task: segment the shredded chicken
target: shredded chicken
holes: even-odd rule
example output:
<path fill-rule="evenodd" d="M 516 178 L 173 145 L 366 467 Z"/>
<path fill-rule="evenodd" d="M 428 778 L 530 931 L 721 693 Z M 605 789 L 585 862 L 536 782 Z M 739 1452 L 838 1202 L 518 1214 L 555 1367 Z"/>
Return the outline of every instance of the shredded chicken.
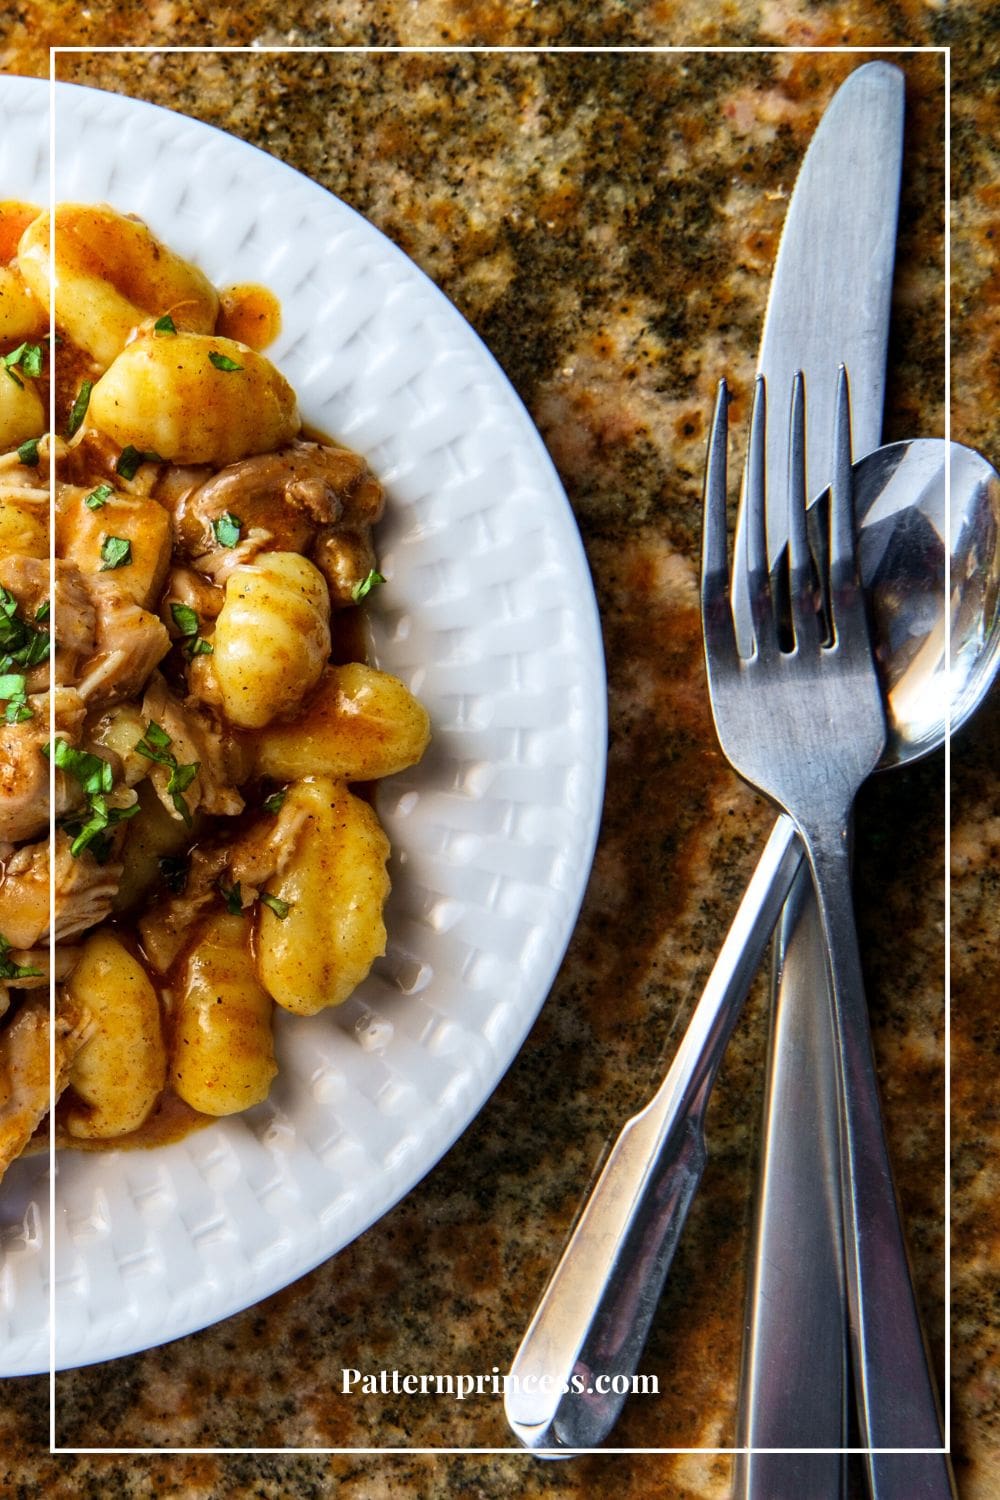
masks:
<path fill-rule="evenodd" d="M 0 886 L 0 932 L 14 949 L 31 949 L 41 941 L 49 927 L 49 862 L 47 841 L 23 846 L 4 860 Z"/>
<path fill-rule="evenodd" d="M 16 554 L 0 556 L 0 584 L 18 600 L 19 611 L 26 620 L 34 619 L 39 607 L 49 601 L 49 564 L 47 560 Z"/>
<path fill-rule="evenodd" d="M 342 448 L 301 441 L 283 449 L 234 463 L 203 483 L 183 490 L 176 504 L 175 527 L 178 543 L 199 569 L 220 585 L 236 565 L 249 561 L 264 548 L 308 553 L 315 546 L 315 561 L 335 590 L 334 603 L 351 604 L 353 590 L 375 565 L 369 530 L 382 513 L 384 498 L 381 488 L 359 456 Z M 212 527 L 226 514 L 240 518 L 241 538 L 235 547 L 220 547 Z"/>
<path fill-rule="evenodd" d="M 57 682 L 74 682 L 78 675 L 80 662 L 93 655 L 96 638 L 96 613 L 91 592 L 83 575 L 74 563 L 60 559 L 55 562 L 55 618 L 59 622 L 54 663 L 54 675 Z"/>
<path fill-rule="evenodd" d="M 39 697 L 29 700 L 34 716 L 22 723 L 8 724 L 0 720 L 0 838 L 15 841 L 33 838 L 48 826 L 46 795 L 48 781 L 48 763 L 42 751 L 48 740 L 48 724 L 47 707 L 42 710 Z"/>
<path fill-rule="evenodd" d="M 50 1035 L 48 1002 L 40 1000 L 25 1002 L 0 1035 L 0 1174 L 23 1152 L 50 1108 Z M 56 1016 L 55 1053 L 56 1073 L 51 1090 L 57 1099 L 66 1086 L 73 1060 L 87 1039 L 88 1021 L 64 1003 Z"/>
<path fill-rule="evenodd" d="M 356 590 L 364 582 L 375 567 L 376 557 L 369 527 L 326 527 L 317 540 L 313 560 L 326 579 L 329 588 L 331 607 L 346 608 L 356 602 Z"/>
<path fill-rule="evenodd" d="M 64 831 L 57 830 L 55 842 L 54 912 L 55 916 L 55 935 L 57 943 L 83 932 L 109 915 L 123 870 L 122 862 L 113 854 L 101 865 L 88 851 L 76 858 L 71 853 L 71 839 Z M 119 840 L 126 825 L 120 824 L 114 840 Z"/>
<path fill-rule="evenodd" d="M 196 939 L 198 919 L 206 909 L 218 902 L 217 882 L 228 864 L 228 850 L 222 844 L 207 848 L 196 848 L 191 855 L 185 887 L 181 894 L 163 899 L 147 911 L 140 919 L 138 925 L 144 952 L 152 966 L 158 973 L 165 974 L 185 947 Z"/>
<path fill-rule="evenodd" d="M 234 842 L 218 842 L 196 848 L 191 857 L 185 887 L 182 893 L 161 900 L 140 919 L 139 925 L 144 951 L 155 969 L 161 974 L 166 972 L 182 952 L 196 940 L 198 917 L 218 902 L 220 882 L 232 891 L 239 885 L 241 907 L 250 907 L 270 878 L 283 873 L 294 854 L 299 836 L 308 816 L 305 808 L 285 805 L 275 815 L 260 819 Z"/>
<path fill-rule="evenodd" d="M 91 589 L 96 612 L 96 652 L 84 665 L 78 685 L 79 693 L 90 705 L 114 703 L 139 693 L 150 674 L 170 649 L 170 638 L 162 621 L 153 614 L 132 602 L 122 591 L 113 572 L 92 581 Z"/>
<path fill-rule="evenodd" d="M 173 615 L 168 613 L 171 604 L 175 603 L 193 609 L 201 622 L 214 620 L 221 611 L 224 601 L 224 591 L 207 580 L 203 575 L 190 568 L 178 566 L 171 570 L 164 596 L 164 620 L 168 627 L 173 623 Z"/>
<path fill-rule="evenodd" d="M 224 733 L 209 711 L 192 703 L 182 704 L 169 690 L 161 674 L 156 672 L 151 676 L 141 709 L 145 718 L 157 724 L 171 739 L 170 753 L 179 765 L 198 763 L 198 773 L 182 795 L 190 815 L 199 810 L 214 814 L 236 815 L 244 810 L 244 800 L 234 786 L 230 763 L 239 752 L 233 733 Z M 149 768 L 149 777 L 165 809 L 175 818 L 183 817 L 168 789 L 172 769 L 154 762 Z M 244 766 L 236 764 L 237 779 L 243 779 Z"/>
<path fill-rule="evenodd" d="M 195 557 L 214 551 L 218 545 L 212 526 L 228 513 L 239 517 L 245 531 L 264 530 L 277 550 L 305 551 L 317 527 L 338 520 L 343 510 L 341 493 L 351 482 L 360 461 L 352 454 L 310 443 L 296 443 L 283 450 L 241 460 L 225 468 L 190 493 L 180 502 L 174 519 L 179 546 L 190 556 Z"/>

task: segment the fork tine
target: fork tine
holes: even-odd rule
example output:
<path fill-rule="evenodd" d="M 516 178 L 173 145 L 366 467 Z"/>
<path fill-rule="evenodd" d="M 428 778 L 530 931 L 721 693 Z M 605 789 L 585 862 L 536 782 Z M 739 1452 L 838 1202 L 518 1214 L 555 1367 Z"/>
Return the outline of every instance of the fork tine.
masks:
<path fill-rule="evenodd" d="M 722 378 L 719 383 L 711 427 L 704 489 L 701 594 L 703 634 L 710 668 L 713 659 L 727 661 L 736 656 L 735 634 L 729 602 L 726 527 L 728 418 L 729 395 L 726 381 Z"/>
<path fill-rule="evenodd" d="M 806 508 L 807 501 L 805 408 L 805 385 L 803 373 L 799 370 L 793 379 L 789 428 L 788 500 L 788 560 L 790 607 L 794 639 L 797 645 L 815 643 L 819 636 L 811 555 L 807 531 Z"/>
<path fill-rule="evenodd" d="M 776 648 L 777 640 L 771 596 L 767 554 L 766 515 L 766 443 L 767 405 L 765 381 L 761 375 L 756 378 L 752 404 L 745 475 L 744 501 L 746 524 L 744 529 L 745 553 L 743 562 L 754 630 L 756 650 L 769 653 Z"/>
<path fill-rule="evenodd" d="M 850 395 L 846 368 L 842 364 L 839 370 L 834 425 L 833 452 L 833 470 L 830 491 L 830 556 L 829 603 L 834 639 L 838 639 L 849 622 L 848 613 L 864 607 L 858 586 L 858 573 L 855 548 L 855 523 L 852 469 Z"/>

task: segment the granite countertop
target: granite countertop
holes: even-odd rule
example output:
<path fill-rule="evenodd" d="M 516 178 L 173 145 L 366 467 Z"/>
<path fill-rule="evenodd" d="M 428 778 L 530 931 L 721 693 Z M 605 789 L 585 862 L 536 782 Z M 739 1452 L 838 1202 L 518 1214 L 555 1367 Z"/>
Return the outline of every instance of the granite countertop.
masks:
<path fill-rule="evenodd" d="M 368 216 L 430 274 L 484 337 L 528 406 L 557 465 L 583 535 L 601 611 L 609 674 L 610 728 L 607 798 L 599 848 L 577 929 L 550 998 L 511 1070 L 465 1135 L 414 1192 L 336 1259 L 250 1311 L 170 1346 L 56 1379 L 60 1446 L 509 1447 L 501 1401 L 342 1396 L 342 1366 L 470 1371 L 507 1368 L 605 1141 L 644 1098 L 683 1030 L 769 826 L 769 810 L 731 775 L 713 739 L 703 678 L 695 587 L 705 426 L 715 380 L 725 370 L 745 411 L 775 248 L 800 156 L 834 88 L 863 57 L 836 54 L 423 56 L 250 53 L 189 56 L 65 55 L 58 76 L 165 104 L 230 130 L 300 168 Z M 933 1358 L 944 1368 L 943 757 L 866 787 L 858 816 L 857 901 L 889 1132 Z M 952 792 L 952 1360 L 956 1467 L 964 1500 L 991 1500 L 1000 1490 L 995 1313 L 989 1308 L 997 1239 L 996 964 L 1000 772 L 1000 698 L 954 743 Z M 729 1491 L 725 1455 L 624 1453 L 544 1466 L 525 1455 L 49 1456 L 47 1380 L 4 1382 L 0 1487 L 7 1494 L 162 1496 L 588 1496 L 614 1490 L 623 1499 L 721 1500 Z M 766 1032 L 766 986 L 757 985 L 724 1065 L 709 1119 L 709 1166 L 643 1361 L 661 1395 L 630 1401 L 613 1440 L 624 1449 L 727 1447 L 733 1440 L 747 1236 Z M 1000 458 L 996 249 L 998 105 L 986 82 L 998 63 L 995 37 L 957 55 L 953 140 L 952 435 Z M 907 148 L 886 425 L 889 439 L 944 431 L 943 58 L 928 54 L 900 57 L 907 78 Z M 164 3 L 142 22 L 125 5 L 110 14 L 28 4 L 8 31 L 8 66 L 42 72 L 46 42 L 204 40 L 185 4 Z M 802 6 L 736 6 L 731 14 L 755 40 L 842 40 L 855 12 Z M 436 38 L 490 40 L 492 6 L 435 4 Z M 235 23 L 228 42 L 284 40 L 291 28 L 262 6 L 255 36 Z M 935 33 L 908 19 L 896 40 L 933 41 Z M 988 12 L 956 5 L 950 25 Z M 321 39 L 319 21 L 288 39 Z M 576 40 L 572 27 L 533 39 Z M 382 4 L 375 26 L 404 8 Z"/>

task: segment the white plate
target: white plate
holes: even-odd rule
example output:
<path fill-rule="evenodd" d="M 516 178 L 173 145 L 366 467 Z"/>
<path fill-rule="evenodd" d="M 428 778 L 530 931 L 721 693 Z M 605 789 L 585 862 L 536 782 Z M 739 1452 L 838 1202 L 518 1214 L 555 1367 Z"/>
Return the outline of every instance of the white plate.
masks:
<path fill-rule="evenodd" d="M 433 717 L 434 741 L 422 765 L 382 786 L 377 804 L 394 848 L 388 955 L 348 1004 L 312 1019 L 279 1017 L 279 1077 L 267 1104 L 160 1150 L 58 1157 L 55 1237 L 57 1366 L 64 1368 L 125 1354 L 203 1327 L 269 1295 L 335 1253 L 385 1213 L 429 1170 L 479 1110 L 512 1060 L 550 987 L 574 924 L 592 858 L 602 796 L 606 729 L 605 685 L 597 610 L 579 536 L 553 466 L 528 416 L 495 361 L 458 313 L 414 265 L 367 222 L 312 182 L 238 140 L 179 115 L 98 91 L 59 86 L 56 113 L 56 198 L 107 202 L 136 213 L 219 284 L 260 280 L 281 298 L 285 327 L 270 353 L 297 389 L 306 420 L 365 454 L 389 493 L 379 552 L 388 582 L 373 599 L 375 658 L 418 692 Z M 16 1163 L 0 1193 L 2 1375 L 44 1369 L 48 1250 L 45 1162 Z M 4 195 L 45 202 L 49 89 L 31 80 L 0 79 L 0 180 Z M 359 1038 L 371 1016 L 392 1022 L 392 1039 L 383 1049 L 366 1050 Z"/>

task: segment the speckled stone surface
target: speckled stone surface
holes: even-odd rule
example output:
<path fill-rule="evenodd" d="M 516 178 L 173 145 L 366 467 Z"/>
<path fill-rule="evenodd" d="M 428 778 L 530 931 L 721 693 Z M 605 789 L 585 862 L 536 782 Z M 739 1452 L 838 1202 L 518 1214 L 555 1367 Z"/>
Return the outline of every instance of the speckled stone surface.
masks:
<path fill-rule="evenodd" d="M 611 728 L 607 801 L 600 846 L 577 931 L 551 997 L 512 1069 L 465 1136 L 413 1194 L 338 1258 L 255 1309 L 167 1348 L 58 1378 L 58 1440 L 63 1446 L 507 1447 L 501 1401 L 341 1395 L 341 1368 L 487 1372 L 507 1368 L 606 1138 L 644 1097 L 680 1035 L 762 843 L 769 811 L 730 774 L 712 737 L 701 664 L 695 587 L 706 410 L 719 373 L 731 376 L 744 414 L 775 248 L 798 162 L 826 102 L 857 56 L 743 55 L 67 57 L 59 76 L 167 104 L 233 131 L 308 173 L 368 216 L 437 280 L 490 345 L 529 407 L 557 463 L 584 537 L 601 608 L 609 670 Z M 300 24 L 286 7 L 257 6 L 249 23 L 222 5 L 207 24 L 194 7 L 167 0 L 150 10 L 22 4 L 7 33 L 7 65 L 44 70 L 46 42 L 559 41 L 954 42 L 952 431 L 999 458 L 998 379 L 996 18 L 986 5 L 895 5 L 890 26 L 872 23 L 866 6 L 768 2 L 707 8 L 697 4 L 608 5 L 573 21 L 570 7 L 508 3 L 320 5 Z M 1000 816 L 1000 701 L 995 700 L 953 746 L 953 1367 L 955 1456 L 963 1500 L 991 1500 L 1000 1490 L 997 1340 L 997 901 Z M 941 756 L 866 788 L 859 813 L 858 904 L 888 1124 L 930 1342 L 939 1370 L 945 1363 L 943 1122 L 944 782 Z M 46 1381 L 4 1385 L 0 1493 L 146 1496 L 533 1496 L 723 1500 L 730 1482 L 727 1456 L 618 1454 L 544 1466 L 524 1455 L 49 1457 Z M 613 1440 L 624 1449 L 720 1447 L 732 1443 L 746 1244 L 763 1061 L 766 992 L 758 985 L 726 1061 L 710 1116 L 710 1163 L 643 1362 L 661 1393 L 630 1402 Z M 891 438 L 944 430 L 943 63 L 938 55 L 904 57 L 910 110 L 886 430 Z"/>

